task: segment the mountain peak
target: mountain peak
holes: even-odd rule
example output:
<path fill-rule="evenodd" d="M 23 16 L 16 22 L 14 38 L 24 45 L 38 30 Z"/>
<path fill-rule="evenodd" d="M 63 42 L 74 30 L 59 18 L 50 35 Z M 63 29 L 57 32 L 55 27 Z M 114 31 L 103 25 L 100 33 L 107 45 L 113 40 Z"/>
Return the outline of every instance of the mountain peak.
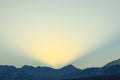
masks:
<path fill-rule="evenodd" d="M 68 68 L 66 69 L 76 68 L 71 64 L 66 66 L 65 66 L 60 69 L 65 69 Z"/>
<path fill-rule="evenodd" d="M 33 69 L 34 67 L 33 66 L 25 65 L 21 68 L 24 69 Z"/>
<path fill-rule="evenodd" d="M 72 72 L 79 70 L 80 69 L 78 69 L 72 65 L 70 65 L 72 64 L 65 66 L 58 70 L 67 72 L 69 71 L 73 71 Z"/>

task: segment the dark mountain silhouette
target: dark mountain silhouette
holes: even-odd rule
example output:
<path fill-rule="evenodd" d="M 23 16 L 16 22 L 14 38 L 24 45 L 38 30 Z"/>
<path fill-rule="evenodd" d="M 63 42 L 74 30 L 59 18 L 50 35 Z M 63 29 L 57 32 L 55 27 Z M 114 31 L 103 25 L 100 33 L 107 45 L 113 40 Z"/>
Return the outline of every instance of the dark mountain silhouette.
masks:
<path fill-rule="evenodd" d="M 116 65 L 120 65 L 120 59 L 116 60 L 115 60 L 105 65 L 106 66 L 111 66 Z"/>
<path fill-rule="evenodd" d="M 113 75 L 109 75 L 97 76 L 85 77 L 81 78 L 77 78 L 65 79 L 63 80 L 120 80 L 120 74 L 117 74 Z"/>
<path fill-rule="evenodd" d="M 118 80 L 115 78 L 118 78 L 120 80 L 120 65 L 118 63 L 120 63 L 120 60 L 116 60 L 112 62 L 105 65 L 106 66 L 100 67 L 96 67 L 84 69 L 82 70 L 77 68 L 72 65 L 69 65 L 64 67 L 60 69 L 55 69 L 48 67 L 39 67 L 41 66 L 35 67 L 26 65 L 20 68 L 17 68 L 13 66 L 2 66 L 1 64 L 0 69 L 0 80 L 94 80 L 92 79 L 97 80 Z M 116 63 L 117 62 L 117 65 Z"/>
<path fill-rule="evenodd" d="M 63 80 L 120 80 L 120 59 L 117 60 L 113 61 L 105 65 L 106 66 L 96 68 L 96 67 L 84 69 L 80 72 L 75 72 L 71 74 L 70 74 L 66 77 L 67 78 Z M 71 75 L 71 77 L 68 76 Z"/>

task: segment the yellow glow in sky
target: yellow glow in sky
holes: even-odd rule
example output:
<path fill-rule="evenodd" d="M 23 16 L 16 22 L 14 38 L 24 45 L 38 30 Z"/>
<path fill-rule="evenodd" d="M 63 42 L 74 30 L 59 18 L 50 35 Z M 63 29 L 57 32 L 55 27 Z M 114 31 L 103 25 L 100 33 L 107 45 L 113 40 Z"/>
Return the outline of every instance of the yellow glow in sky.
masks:
<path fill-rule="evenodd" d="M 41 62 L 45 63 L 45 64 L 56 68 L 60 66 L 65 65 L 69 63 L 75 59 L 77 57 L 79 56 L 77 55 L 82 56 L 82 54 L 80 54 L 80 49 L 79 49 L 75 46 L 76 45 L 72 43 L 71 40 L 68 39 L 64 37 L 56 35 L 51 35 L 50 37 L 50 35 L 47 37 L 43 39 L 44 38 L 40 39 L 42 38 L 38 37 L 38 34 L 35 38 L 35 34 L 33 39 L 33 36 L 28 37 L 28 34 L 27 36 L 22 39 L 24 40 L 21 40 L 18 42 L 20 47 L 22 48 L 27 52 L 29 56 L 30 56 L 34 59 Z"/>
<path fill-rule="evenodd" d="M 69 64 L 76 59 L 79 58 L 87 53 L 91 53 L 91 51 L 98 50 L 98 47 L 100 47 L 112 40 L 115 37 L 120 35 L 120 8 L 120 0 L 118 1 L 114 0 L 108 1 L 110 0 L 92 0 L 94 1 L 88 0 L 35 0 L 0 0 L 0 47 L 4 46 L 10 47 L 10 49 L 17 50 L 14 55 L 20 55 L 18 54 L 25 56 L 30 57 L 31 60 L 38 62 L 43 63 L 49 66 L 55 67 L 59 66 L 63 66 Z M 5 54 L 1 51 L 0 52 L 0 60 L 2 63 L 6 62 L 11 64 Z M 7 59 L 4 61 L 1 60 L 1 56 L 2 57 L 2 59 L 4 54 Z M 13 62 L 18 58 L 13 56 L 13 57 Z M 20 64 L 21 60 L 17 62 L 14 63 L 16 64 Z M 24 64 L 28 64 L 25 60 Z M 5 50 L 8 51 L 6 47 L 5 48 Z M 9 52 L 10 54 L 14 52 Z M 35 62 L 31 62 L 32 64 Z"/>

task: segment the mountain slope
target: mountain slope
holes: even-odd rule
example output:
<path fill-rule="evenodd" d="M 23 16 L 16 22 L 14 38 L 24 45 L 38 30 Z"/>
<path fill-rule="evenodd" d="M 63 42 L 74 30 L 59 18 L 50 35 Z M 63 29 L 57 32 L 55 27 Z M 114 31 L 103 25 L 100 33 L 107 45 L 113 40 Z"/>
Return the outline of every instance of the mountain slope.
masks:
<path fill-rule="evenodd" d="M 69 65 L 64 67 L 60 69 L 55 69 L 48 67 L 39 67 L 41 66 L 35 67 L 26 65 L 21 68 L 17 68 L 13 66 L 0 66 L 0 80 L 59 80 L 66 79 L 70 80 L 69 79 L 73 80 L 77 79 L 75 80 L 89 80 L 89 79 L 93 80 L 93 78 L 97 78 L 95 80 L 99 80 L 98 78 L 100 78 L 102 80 L 102 77 L 104 78 L 103 80 L 107 80 L 107 78 L 109 79 L 108 75 L 109 76 L 113 76 L 113 77 L 120 75 L 120 64 L 119 66 L 120 59 L 118 60 L 116 60 L 109 63 L 102 67 L 98 67 L 97 69 L 97 67 L 82 69 L 84 70 L 78 69 L 72 65 Z"/>
<path fill-rule="evenodd" d="M 120 65 L 120 59 L 113 61 L 105 65 L 105 67 L 113 66 L 116 65 Z"/>
<path fill-rule="evenodd" d="M 26 65 L 21 68 L 17 68 L 12 66 L 0 66 L 0 80 L 20 80 L 18 79 L 23 80 L 52 80 L 61 79 L 66 75 L 67 75 L 76 71 L 78 71 L 78 69 L 71 65 L 66 66 L 60 69 L 55 69 L 48 67 L 43 67 L 37 66 L 39 67 L 34 67 Z"/>
<path fill-rule="evenodd" d="M 120 80 L 120 76 L 119 78 L 120 74 L 120 66 L 119 62 L 120 64 L 120 59 L 113 61 L 109 63 L 102 67 L 96 68 L 97 67 L 83 69 L 81 72 L 75 72 L 71 74 L 68 75 L 66 79 L 65 77 L 65 80 Z M 117 77 L 119 79 L 114 79 Z"/>

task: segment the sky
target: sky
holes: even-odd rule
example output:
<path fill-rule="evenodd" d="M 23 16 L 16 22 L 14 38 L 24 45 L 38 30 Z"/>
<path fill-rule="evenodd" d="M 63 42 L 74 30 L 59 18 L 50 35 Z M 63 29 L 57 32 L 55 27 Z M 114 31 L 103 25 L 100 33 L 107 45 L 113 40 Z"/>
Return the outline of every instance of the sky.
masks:
<path fill-rule="evenodd" d="M 3 65 L 13 65 L 19 67 L 24 65 L 43 66 L 49 66 L 55 68 L 59 68 L 69 64 L 72 64 L 79 68 L 81 68 L 101 66 L 105 65 L 106 63 L 120 58 L 120 14 L 120 0 L 0 0 L 0 64 Z"/>

